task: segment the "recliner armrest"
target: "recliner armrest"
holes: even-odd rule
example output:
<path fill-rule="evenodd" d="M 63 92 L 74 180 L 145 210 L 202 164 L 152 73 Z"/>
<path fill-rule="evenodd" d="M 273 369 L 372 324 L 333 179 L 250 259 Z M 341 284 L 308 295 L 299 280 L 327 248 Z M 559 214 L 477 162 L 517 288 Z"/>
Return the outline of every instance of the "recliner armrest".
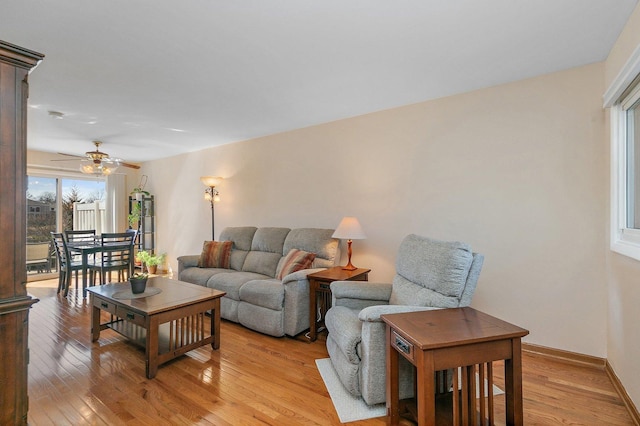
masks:
<path fill-rule="evenodd" d="M 359 310 L 369 306 L 388 304 L 391 293 L 391 283 L 379 283 L 359 281 L 336 281 L 331 283 L 332 299 L 332 306 L 342 306 Z"/>
<path fill-rule="evenodd" d="M 390 314 L 414 312 L 441 309 L 443 308 L 403 305 L 379 305 L 375 306 L 371 306 L 363 309 L 359 312 L 359 320 L 367 322 L 383 322 L 380 318 L 381 315 Z"/>
<path fill-rule="evenodd" d="M 391 283 L 379 283 L 360 281 L 335 281 L 331 283 L 331 289 L 333 296 L 337 299 L 347 298 L 352 299 L 358 299 L 375 300 L 388 302 L 391 294 Z"/>

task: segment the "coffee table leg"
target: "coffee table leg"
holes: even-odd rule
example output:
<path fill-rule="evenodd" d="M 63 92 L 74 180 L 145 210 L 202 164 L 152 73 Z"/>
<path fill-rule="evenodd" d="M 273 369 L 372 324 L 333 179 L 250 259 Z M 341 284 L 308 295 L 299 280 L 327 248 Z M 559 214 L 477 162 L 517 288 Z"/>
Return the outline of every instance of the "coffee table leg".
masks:
<path fill-rule="evenodd" d="M 159 330 L 159 324 L 156 318 L 152 317 L 147 324 L 147 329 L 145 350 L 146 360 L 146 375 L 149 380 L 156 376 L 158 370 Z"/>
<path fill-rule="evenodd" d="M 215 300 L 214 309 L 212 309 L 211 316 L 211 332 L 213 335 L 213 340 L 211 344 L 213 350 L 219 349 L 220 345 L 220 300 L 219 298 Z"/>
<path fill-rule="evenodd" d="M 90 296 L 90 303 L 92 307 L 91 319 L 91 323 L 92 341 L 94 342 L 98 340 L 100 335 L 100 314 L 101 310 L 94 305 L 94 297 L 92 293 Z"/>

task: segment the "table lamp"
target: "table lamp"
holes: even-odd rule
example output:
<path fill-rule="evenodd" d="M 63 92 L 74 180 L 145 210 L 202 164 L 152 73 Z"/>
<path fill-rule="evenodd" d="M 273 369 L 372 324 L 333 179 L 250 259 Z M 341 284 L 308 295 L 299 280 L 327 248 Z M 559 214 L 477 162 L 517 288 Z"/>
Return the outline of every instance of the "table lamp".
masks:
<path fill-rule="evenodd" d="M 332 236 L 334 238 L 347 239 L 348 264 L 341 269 L 352 271 L 358 269 L 351 263 L 352 251 L 352 239 L 364 239 L 366 237 L 357 218 L 355 217 L 344 217 L 339 224 Z"/>

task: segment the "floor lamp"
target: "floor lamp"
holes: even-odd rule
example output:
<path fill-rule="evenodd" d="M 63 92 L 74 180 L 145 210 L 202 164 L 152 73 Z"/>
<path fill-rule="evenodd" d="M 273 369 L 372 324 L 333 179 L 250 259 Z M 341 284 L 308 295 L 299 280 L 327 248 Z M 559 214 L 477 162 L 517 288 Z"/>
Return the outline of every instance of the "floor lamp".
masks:
<path fill-rule="evenodd" d="M 215 222 L 214 207 L 214 203 L 220 201 L 219 192 L 215 187 L 224 179 L 220 177 L 208 176 L 204 176 L 200 178 L 201 182 L 208 188 L 205 191 L 204 199 L 210 201 L 211 209 L 212 237 L 212 241 L 216 240 L 215 239 Z"/>

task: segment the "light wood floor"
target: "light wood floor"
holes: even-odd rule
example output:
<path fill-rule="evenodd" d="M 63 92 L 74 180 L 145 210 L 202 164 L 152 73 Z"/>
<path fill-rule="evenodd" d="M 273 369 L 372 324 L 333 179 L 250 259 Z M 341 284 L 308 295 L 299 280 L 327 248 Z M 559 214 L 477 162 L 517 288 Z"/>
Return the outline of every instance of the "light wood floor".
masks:
<path fill-rule="evenodd" d="M 234 323 L 223 321 L 221 349 L 215 352 L 208 345 L 160 367 L 156 379 L 146 380 L 143 352 L 112 331 L 103 331 L 98 342 L 92 344 L 90 336 L 90 308 L 72 289 L 67 299 L 56 295 L 55 280 L 29 283 L 29 293 L 40 300 L 30 312 L 29 425 L 78 425 L 82 424 L 115 425 L 125 424 L 134 425 L 194 424 L 215 425 L 340 425 L 339 421 L 314 361 L 327 355 L 323 339 L 310 344 L 302 339 L 268 337 L 248 330 Z M 634 425 L 632 420 L 603 370 L 592 366 L 577 365 L 526 352 L 523 356 L 524 407 L 526 424 L 617 425 Z M 350 423 L 350 425 L 385 425 L 385 417 Z M 496 384 L 501 385 L 502 377 L 496 377 Z M 497 398 L 496 405 L 503 403 L 504 399 Z"/>

